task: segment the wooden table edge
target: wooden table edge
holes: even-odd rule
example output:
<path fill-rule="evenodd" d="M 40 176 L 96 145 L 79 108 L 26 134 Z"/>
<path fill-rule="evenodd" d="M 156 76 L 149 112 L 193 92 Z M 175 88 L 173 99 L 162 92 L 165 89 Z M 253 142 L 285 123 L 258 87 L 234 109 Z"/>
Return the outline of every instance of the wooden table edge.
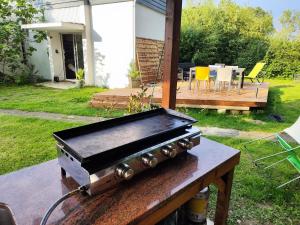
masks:
<path fill-rule="evenodd" d="M 234 170 L 235 166 L 239 164 L 240 160 L 240 150 L 238 153 L 229 159 L 224 162 L 219 166 L 217 170 L 223 171 L 222 173 L 218 172 L 216 174 L 214 170 L 209 171 L 204 177 L 200 178 L 193 182 L 183 189 L 178 191 L 175 196 L 170 199 L 166 200 L 157 207 L 154 208 L 145 215 L 141 216 L 130 223 L 131 224 L 146 225 L 150 225 L 158 223 L 160 221 L 180 207 L 182 205 L 192 198 L 201 190 L 211 184 L 217 185 L 218 190 L 223 192 L 225 187 L 218 183 L 218 179 Z"/>

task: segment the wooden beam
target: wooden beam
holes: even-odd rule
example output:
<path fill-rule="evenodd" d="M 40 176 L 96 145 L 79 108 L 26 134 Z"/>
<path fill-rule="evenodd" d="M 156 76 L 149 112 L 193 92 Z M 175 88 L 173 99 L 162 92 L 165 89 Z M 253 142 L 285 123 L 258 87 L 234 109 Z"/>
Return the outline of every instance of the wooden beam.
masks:
<path fill-rule="evenodd" d="M 164 64 L 163 80 L 162 91 L 162 107 L 167 108 L 175 109 L 176 103 L 177 76 L 179 56 L 180 29 L 181 22 L 182 0 L 166 0 L 167 7 L 166 12 L 165 35 L 165 41 Z"/>

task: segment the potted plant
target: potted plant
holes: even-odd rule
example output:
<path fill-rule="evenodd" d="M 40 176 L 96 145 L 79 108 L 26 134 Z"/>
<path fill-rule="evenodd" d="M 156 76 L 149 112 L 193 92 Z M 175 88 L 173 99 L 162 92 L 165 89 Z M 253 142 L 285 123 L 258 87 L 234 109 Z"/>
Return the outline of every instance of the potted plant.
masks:
<path fill-rule="evenodd" d="M 84 85 L 84 70 L 81 68 L 80 68 L 76 71 L 75 76 L 76 74 L 76 83 L 78 88 L 82 88 Z"/>
<path fill-rule="evenodd" d="M 140 87 L 141 83 L 141 74 L 139 70 L 138 70 L 134 61 L 132 61 L 129 66 L 128 74 L 129 80 L 129 87 L 132 88 L 136 88 Z"/>

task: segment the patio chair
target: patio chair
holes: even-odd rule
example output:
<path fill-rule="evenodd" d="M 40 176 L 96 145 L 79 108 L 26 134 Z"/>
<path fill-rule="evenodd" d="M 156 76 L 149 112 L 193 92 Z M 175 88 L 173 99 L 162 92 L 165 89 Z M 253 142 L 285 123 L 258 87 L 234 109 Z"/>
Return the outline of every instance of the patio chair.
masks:
<path fill-rule="evenodd" d="M 246 79 L 250 79 L 253 84 L 254 82 L 255 79 L 260 85 L 264 80 L 264 76 L 260 76 L 262 70 L 265 64 L 266 63 L 257 63 L 252 70 L 248 75 L 243 78 Z"/>
<path fill-rule="evenodd" d="M 283 131 L 279 133 L 273 134 L 273 135 L 257 139 L 244 143 L 244 147 L 247 151 L 248 150 L 249 144 L 256 142 L 260 140 L 271 138 L 275 138 L 276 141 L 283 150 L 283 151 L 273 154 L 262 157 L 257 159 L 253 161 L 255 164 L 260 161 L 263 161 L 270 158 L 277 156 L 286 154 L 287 156 L 286 157 L 267 166 L 265 169 L 268 169 L 278 164 L 287 160 L 297 171 L 300 174 L 300 159 L 295 151 L 300 150 L 300 115 L 299 117 L 295 123 L 291 126 Z M 288 143 L 287 138 L 285 138 L 284 134 L 293 139 L 297 144 L 297 146 L 293 147 Z M 299 179 L 300 179 L 300 175 L 299 176 L 280 185 L 276 188 L 280 188 L 287 185 L 288 184 Z"/>
<path fill-rule="evenodd" d="M 209 65 L 210 71 L 210 76 L 212 77 L 216 77 L 217 75 L 217 71 L 220 67 L 221 68 L 223 67 L 220 65 Z"/>
<path fill-rule="evenodd" d="M 235 80 L 236 81 L 237 80 L 237 76 L 238 66 L 225 66 L 225 68 L 231 68 L 232 70 L 232 83 L 233 85 Z M 237 86 L 240 86 L 238 84 L 237 82 Z"/>
<path fill-rule="evenodd" d="M 215 83 L 215 92 L 217 89 L 220 90 L 220 85 L 224 84 L 224 87 L 227 82 L 228 84 L 228 90 L 232 89 L 231 88 L 232 78 L 232 69 L 230 68 L 219 68 L 217 71 L 217 75 Z"/>
<path fill-rule="evenodd" d="M 209 79 L 210 70 L 209 67 L 196 67 L 195 70 L 195 81 L 196 79 L 195 85 L 197 85 L 197 89 L 199 90 L 200 89 L 201 81 L 203 81 L 205 86 L 205 90 L 207 88 L 207 84 L 208 82 L 208 87 L 210 86 Z M 195 91 L 195 87 L 194 85 L 194 89 Z"/>

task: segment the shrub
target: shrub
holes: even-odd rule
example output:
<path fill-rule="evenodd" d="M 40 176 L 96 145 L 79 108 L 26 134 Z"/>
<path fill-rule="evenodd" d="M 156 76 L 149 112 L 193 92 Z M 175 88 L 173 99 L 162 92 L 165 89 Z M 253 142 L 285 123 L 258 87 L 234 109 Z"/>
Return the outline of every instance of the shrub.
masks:
<path fill-rule="evenodd" d="M 272 41 L 270 48 L 269 48 L 265 57 L 266 67 L 265 72 L 266 70 L 266 76 L 270 78 L 278 77 L 287 78 L 293 78 L 294 75 L 300 73 L 300 40 L 275 39 L 275 37 Z"/>

